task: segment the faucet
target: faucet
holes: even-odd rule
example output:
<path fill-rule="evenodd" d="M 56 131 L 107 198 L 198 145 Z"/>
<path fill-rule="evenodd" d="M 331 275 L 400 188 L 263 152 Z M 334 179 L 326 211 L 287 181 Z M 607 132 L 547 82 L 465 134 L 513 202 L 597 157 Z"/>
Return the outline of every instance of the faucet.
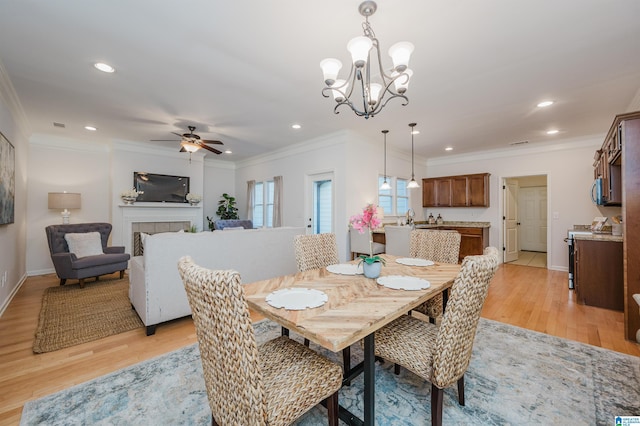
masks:
<path fill-rule="evenodd" d="M 413 209 L 411 208 L 409 208 L 406 213 L 406 224 L 414 227 L 413 218 L 415 215 L 415 213 Z"/>

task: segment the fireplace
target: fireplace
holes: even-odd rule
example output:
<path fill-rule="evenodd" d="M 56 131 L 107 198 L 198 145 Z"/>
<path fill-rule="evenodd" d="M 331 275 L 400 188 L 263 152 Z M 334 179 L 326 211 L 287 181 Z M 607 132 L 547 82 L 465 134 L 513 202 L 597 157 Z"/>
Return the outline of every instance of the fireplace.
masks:
<path fill-rule="evenodd" d="M 139 245 L 139 238 L 134 242 L 134 235 L 139 235 L 140 232 L 152 234 L 162 232 L 175 232 L 188 229 L 192 225 L 197 225 L 202 223 L 202 210 L 200 206 L 193 206 L 181 204 L 176 204 L 170 205 L 159 203 L 138 203 L 131 205 L 121 205 L 120 209 L 122 216 L 120 236 L 120 240 L 125 247 L 125 251 L 133 256 L 142 254 Z"/>

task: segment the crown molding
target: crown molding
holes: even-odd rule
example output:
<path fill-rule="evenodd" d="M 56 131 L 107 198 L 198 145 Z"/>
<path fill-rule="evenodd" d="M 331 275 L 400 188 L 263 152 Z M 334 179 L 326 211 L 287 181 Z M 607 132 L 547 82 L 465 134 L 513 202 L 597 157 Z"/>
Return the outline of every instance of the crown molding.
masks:
<path fill-rule="evenodd" d="M 4 66 L 0 60 L 0 99 L 8 106 L 9 110 L 17 124 L 18 129 L 26 139 L 29 139 L 32 133 L 30 124 L 15 90 L 15 89 Z"/>
<path fill-rule="evenodd" d="M 264 163 L 281 159 L 300 154 L 346 143 L 349 136 L 355 134 L 348 130 L 342 130 L 335 132 L 306 141 L 298 143 L 263 154 L 258 155 L 235 163 L 238 168 L 248 167 L 258 165 Z"/>
<path fill-rule="evenodd" d="M 604 133 L 600 135 L 593 135 L 577 138 L 566 139 L 562 141 L 558 141 L 539 143 L 525 147 L 519 146 L 508 149 L 500 148 L 502 149 L 489 150 L 428 159 L 426 163 L 429 166 L 445 165 L 502 158 L 518 157 L 535 154 L 577 149 L 589 147 L 594 147 L 597 149 L 601 146 L 605 137 Z"/>
<path fill-rule="evenodd" d="M 102 143 L 65 138 L 38 133 L 33 135 L 29 140 L 29 144 L 32 146 L 37 146 L 50 149 L 68 150 L 76 152 L 80 151 L 85 152 L 109 152 L 109 145 Z"/>

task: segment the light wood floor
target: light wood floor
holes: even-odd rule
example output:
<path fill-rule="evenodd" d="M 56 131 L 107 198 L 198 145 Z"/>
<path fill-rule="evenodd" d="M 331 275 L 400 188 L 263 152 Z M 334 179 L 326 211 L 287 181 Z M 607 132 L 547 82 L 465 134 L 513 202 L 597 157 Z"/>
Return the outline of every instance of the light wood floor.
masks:
<path fill-rule="evenodd" d="M 26 401 L 44 396 L 139 362 L 183 347 L 196 341 L 193 323 L 189 317 L 158 326 L 156 335 L 146 337 L 144 328 L 54 352 L 35 355 L 31 349 L 39 314 L 41 298 L 45 288 L 59 285 L 54 274 L 28 278 L 0 320 L 0 425 L 18 425 L 23 405 Z M 623 340 L 623 313 L 575 304 L 574 296 L 567 288 L 567 273 L 523 266 L 501 265 L 492 283 L 482 316 L 487 318 L 633 355 L 640 356 L 640 345 Z M 253 320 L 260 319 L 255 314 Z"/>

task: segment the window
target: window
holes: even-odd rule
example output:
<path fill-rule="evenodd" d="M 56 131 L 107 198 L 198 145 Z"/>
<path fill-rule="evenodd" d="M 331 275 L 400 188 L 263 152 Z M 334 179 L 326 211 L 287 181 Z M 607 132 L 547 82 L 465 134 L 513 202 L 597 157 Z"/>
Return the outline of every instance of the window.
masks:
<path fill-rule="evenodd" d="M 269 228 L 273 227 L 273 214 L 274 192 L 274 181 L 265 181 L 263 182 L 256 182 L 254 192 L 253 222 L 254 228 L 258 228 L 265 227 Z"/>
<path fill-rule="evenodd" d="M 387 190 L 379 190 L 378 203 L 384 210 L 384 215 L 397 216 L 404 215 L 410 207 L 409 191 L 407 190 L 408 180 L 404 179 L 387 176 L 387 180 L 391 186 L 391 189 Z M 378 183 L 378 188 L 384 182 L 384 176 L 379 176 Z"/>

